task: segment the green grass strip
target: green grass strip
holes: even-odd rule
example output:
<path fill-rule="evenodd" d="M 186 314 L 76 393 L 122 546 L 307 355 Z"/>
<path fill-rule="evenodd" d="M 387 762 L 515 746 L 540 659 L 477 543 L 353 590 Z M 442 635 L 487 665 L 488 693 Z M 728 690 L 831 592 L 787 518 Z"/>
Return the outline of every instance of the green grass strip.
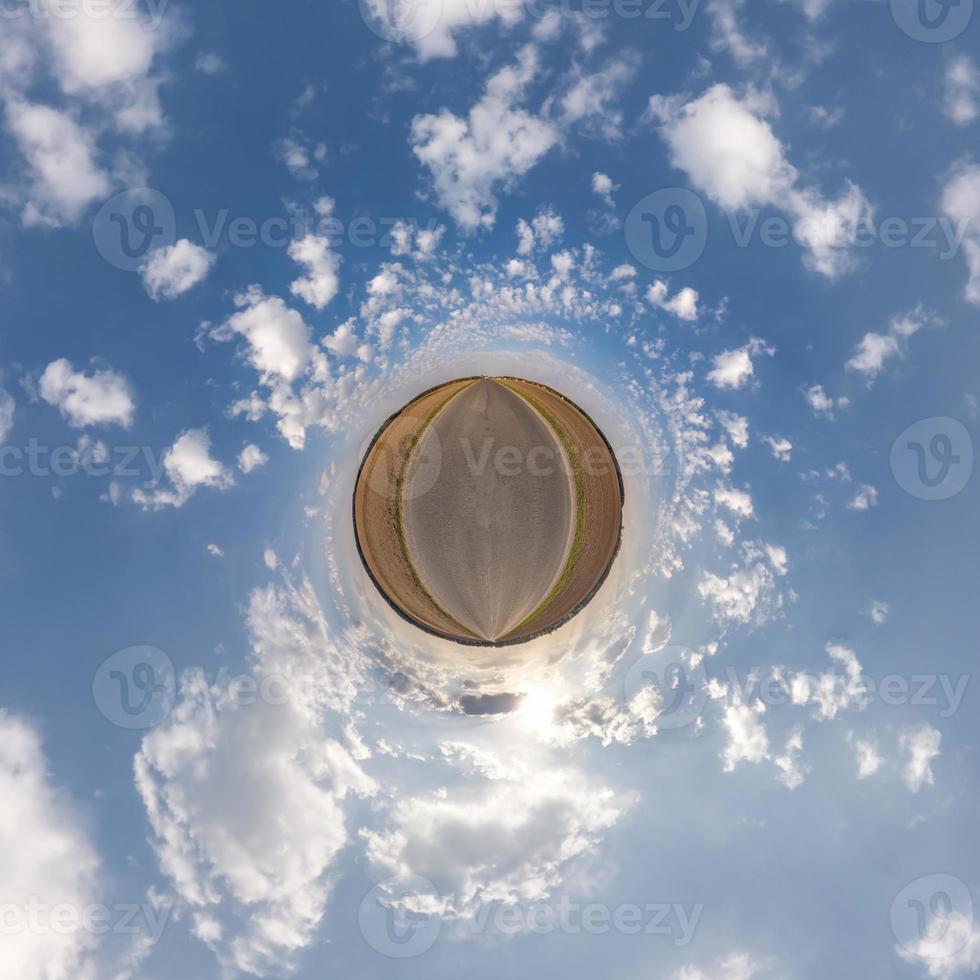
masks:
<path fill-rule="evenodd" d="M 407 469 L 413 453 L 431 423 L 450 401 L 467 389 L 471 385 L 467 385 L 438 404 L 423 422 L 419 429 L 411 438 L 396 480 L 395 493 L 395 511 L 394 520 L 396 533 L 403 558 L 409 570 L 416 588 L 430 603 L 436 609 L 459 629 L 464 634 L 479 640 L 484 639 L 460 623 L 438 603 L 423 582 L 411 558 L 405 537 L 402 519 L 402 492 Z"/>
<path fill-rule="evenodd" d="M 554 416 L 535 399 L 529 395 L 513 387 L 502 379 L 497 379 L 529 404 L 546 420 L 558 437 L 571 465 L 575 485 L 576 503 L 576 527 L 568 559 L 557 582 L 537 608 L 501 639 L 513 636 L 545 611 L 561 592 L 575 569 L 584 543 L 585 521 L 585 490 L 577 453 L 566 431 Z"/>

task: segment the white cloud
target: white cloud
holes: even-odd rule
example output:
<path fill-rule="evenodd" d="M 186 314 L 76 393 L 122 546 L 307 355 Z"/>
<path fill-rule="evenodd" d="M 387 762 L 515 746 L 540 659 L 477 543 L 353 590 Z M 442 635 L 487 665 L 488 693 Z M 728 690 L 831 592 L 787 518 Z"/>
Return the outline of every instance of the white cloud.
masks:
<path fill-rule="evenodd" d="M 906 757 L 902 770 L 902 777 L 908 789 L 917 794 L 924 785 L 933 785 L 934 777 L 931 765 L 932 760 L 939 756 L 942 736 L 939 731 L 927 724 L 923 724 L 919 728 L 905 731 L 900 737 L 900 748 Z"/>
<path fill-rule="evenodd" d="M 880 600 L 872 600 L 868 610 L 868 614 L 874 623 L 879 626 L 885 623 L 888 617 L 890 609 L 888 603 Z"/>
<path fill-rule="evenodd" d="M 772 99 L 752 93 L 739 100 L 728 86 L 719 83 L 688 104 L 657 96 L 650 100 L 651 115 L 662 123 L 662 134 L 669 147 L 673 165 L 686 173 L 694 186 L 727 212 L 736 213 L 767 206 L 785 210 L 794 221 L 794 237 L 808 250 L 804 263 L 830 279 L 846 271 L 853 264 L 848 250 L 858 229 L 871 217 L 871 208 L 858 187 L 848 182 L 838 200 L 826 200 L 815 188 L 799 187 L 799 171 L 785 158 L 784 149 L 764 117 L 775 113 Z"/>
<path fill-rule="evenodd" d="M 446 208 L 460 227 L 467 231 L 492 226 L 496 216 L 498 190 L 510 187 L 530 170 L 558 141 L 558 131 L 551 122 L 519 107 L 528 86 L 538 71 L 537 55 L 533 46 L 526 46 L 520 53 L 516 64 L 502 69 L 489 79 L 483 95 L 464 120 L 446 109 L 437 114 L 417 115 L 412 122 L 411 141 L 415 157 L 430 170 L 438 203 Z"/>
<path fill-rule="evenodd" d="M 858 768 L 858 779 L 865 779 L 878 772 L 883 760 L 879 754 L 876 743 L 870 740 L 856 739 L 854 743 L 855 755 Z"/>
<path fill-rule="evenodd" d="M 867 689 L 862 676 L 862 667 L 853 650 L 840 644 L 828 643 L 825 649 L 834 663 L 840 665 L 840 670 L 835 669 L 821 674 L 796 673 L 791 676 L 790 687 L 792 702 L 797 705 L 814 704 L 816 718 L 821 721 L 833 720 L 840 712 L 854 708 L 863 708 L 867 698 Z"/>
<path fill-rule="evenodd" d="M 341 259 L 339 253 L 332 248 L 327 237 L 310 234 L 291 243 L 288 252 L 290 258 L 306 268 L 307 272 L 306 276 L 294 280 L 290 287 L 292 293 L 300 297 L 320 312 L 336 295 L 339 289 L 339 270 Z"/>
<path fill-rule="evenodd" d="M 537 249 L 545 250 L 561 238 L 565 231 L 563 219 L 552 208 L 540 208 L 530 223 L 523 219 L 519 219 L 516 227 L 518 238 L 517 254 L 524 256 L 530 255 Z"/>
<path fill-rule="evenodd" d="M 804 388 L 803 393 L 815 416 L 834 419 L 836 410 L 848 407 L 849 399 L 843 396 L 836 398 L 828 395 L 822 385 L 815 384 Z"/>
<path fill-rule="evenodd" d="M 972 59 L 963 54 L 950 60 L 945 73 L 945 86 L 943 109 L 947 117 L 958 125 L 965 126 L 975 121 L 980 113 L 980 72 Z"/>
<path fill-rule="evenodd" d="M 514 25 L 523 18 L 525 8 L 522 4 L 505 2 L 475 3 L 471 0 L 441 0 L 437 3 L 425 0 L 365 0 L 366 6 L 374 16 L 376 29 L 381 36 L 400 43 L 413 45 L 420 60 L 425 61 L 435 58 L 454 57 L 457 52 L 456 36 L 461 32 L 499 20 L 504 28 Z"/>
<path fill-rule="evenodd" d="M 172 489 L 156 489 L 150 492 L 140 489 L 133 490 L 132 499 L 145 508 L 157 510 L 167 506 L 182 507 L 199 488 L 208 487 L 223 490 L 233 485 L 233 477 L 220 462 L 210 456 L 211 445 L 209 435 L 205 429 L 189 429 L 182 433 L 163 456 L 164 470 L 172 485 Z"/>
<path fill-rule="evenodd" d="M 221 547 L 213 543 L 209 543 L 206 548 L 208 554 L 213 557 L 224 557 L 225 553 Z"/>
<path fill-rule="evenodd" d="M 174 299 L 204 280 L 216 258 L 214 254 L 186 239 L 180 239 L 175 244 L 156 248 L 147 255 L 140 267 L 142 280 L 148 294 L 154 301 Z"/>
<path fill-rule="evenodd" d="M 787 462 L 791 460 L 792 456 L 793 444 L 787 439 L 783 437 L 765 436 L 761 439 L 769 446 L 773 456 L 780 462 Z"/>
<path fill-rule="evenodd" d="M 690 287 L 683 287 L 672 297 L 668 298 L 668 286 L 663 280 L 656 280 L 649 288 L 646 295 L 648 302 L 655 306 L 673 314 L 682 320 L 691 321 L 697 320 L 699 293 Z"/>
<path fill-rule="evenodd" d="M 714 490 L 714 498 L 717 505 L 725 507 L 740 518 L 751 517 L 754 511 L 752 499 L 749 493 L 729 487 L 720 486 Z"/>
<path fill-rule="evenodd" d="M 384 832 L 364 831 L 369 860 L 378 876 L 418 874 L 434 883 L 445 905 L 446 918 L 469 918 L 478 913 L 480 904 L 496 901 L 509 906 L 542 902 L 566 880 L 582 860 L 591 857 L 604 832 L 615 823 L 627 804 L 606 787 L 598 786 L 574 770 L 551 768 L 536 772 L 534 778 L 498 778 L 455 790 L 450 796 L 443 791 L 396 801 L 391 812 L 392 826 Z M 445 846 L 449 838 L 455 846 Z"/>
<path fill-rule="evenodd" d="M 4 389 L 0 387 L 0 444 L 4 441 L 14 425 L 15 402 L 12 396 Z"/>
<path fill-rule="evenodd" d="M 564 127 L 582 124 L 611 142 L 622 137 L 622 113 L 614 107 L 613 103 L 634 76 L 639 63 L 635 55 L 626 55 L 612 60 L 606 67 L 595 73 L 585 73 L 576 65 L 572 71 L 572 80 L 569 88 L 559 100 L 560 119 Z"/>
<path fill-rule="evenodd" d="M 227 968 L 260 975 L 288 973 L 297 953 L 314 941 L 333 886 L 332 866 L 348 838 L 343 802 L 348 794 L 372 795 L 376 789 L 345 746 L 324 732 L 324 710 L 352 680 L 338 671 L 338 655 L 325 640 L 325 622 L 307 582 L 300 590 L 257 589 L 251 597 L 248 618 L 253 650 L 254 690 L 270 692 L 265 696 L 238 698 L 230 688 L 213 689 L 199 669 L 182 676 L 180 700 L 168 720 L 145 738 L 135 761 L 136 782 L 149 816 L 161 868 L 188 907 L 197 935 L 212 947 Z"/>
<path fill-rule="evenodd" d="M 615 206 L 611 195 L 619 189 L 619 185 L 614 184 L 609 176 L 599 171 L 593 173 L 591 180 L 592 192 L 601 198 L 606 207 L 611 209 Z"/>
<path fill-rule="evenodd" d="M 969 275 L 964 294 L 967 301 L 980 306 L 980 166 L 962 163 L 954 168 L 942 191 L 941 204 L 944 214 L 955 222 L 959 228 L 964 229 L 963 249 L 967 262 Z"/>
<path fill-rule="evenodd" d="M 118 424 L 124 428 L 131 427 L 135 405 L 130 385 L 123 376 L 109 369 L 96 369 L 90 374 L 75 370 L 69 359 L 61 358 L 49 364 L 39 380 L 39 393 L 44 400 L 57 408 L 73 427 L 81 428 L 86 426 Z"/>
<path fill-rule="evenodd" d="M 714 618 L 722 623 L 744 624 L 765 619 L 772 604 L 775 591 L 775 581 L 772 569 L 761 561 L 753 561 L 741 567 L 735 566 L 726 578 L 709 572 L 704 572 L 698 584 L 698 591 L 701 598 L 711 603 Z"/>
<path fill-rule="evenodd" d="M 807 773 L 807 768 L 800 759 L 803 747 L 802 729 L 798 728 L 791 733 L 786 742 L 783 753 L 773 758 L 773 762 L 779 771 L 778 779 L 790 790 L 798 788 L 803 782 Z"/>
<path fill-rule="evenodd" d="M 268 462 L 268 457 L 256 444 L 247 444 L 238 456 L 238 464 L 241 471 L 246 474 L 263 465 Z"/>
<path fill-rule="evenodd" d="M 97 153 L 92 136 L 67 114 L 45 106 L 8 98 L 6 105 L 7 123 L 31 169 L 32 183 L 24 204 L 24 223 L 58 225 L 77 221 L 92 202 L 105 197 L 110 189 L 109 178 L 96 162 Z"/>
<path fill-rule="evenodd" d="M 699 968 L 689 965 L 683 967 L 672 975 L 672 980 L 754 980 L 764 969 L 764 964 L 745 952 L 736 951 L 729 954 L 715 963 L 708 973 Z"/>
<path fill-rule="evenodd" d="M 866 511 L 878 505 L 879 494 L 876 488 L 867 484 L 862 484 L 857 489 L 854 497 L 847 505 L 848 509 L 859 511 Z"/>
<path fill-rule="evenodd" d="M 80 911 L 100 901 L 99 858 L 84 827 L 84 819 L 66 796 L 52 783 L 38 733 L 31 725 L 0 708 L 0 796 L 4 801 L 4 811 L 0 826 L 0 852 L 5 856 L 0 865 L 0 889 L 5 907 L 22 909 L 26 918 L 31 901 L 52 908 L 65 905 Z M 95 970 L 91 957 L 97 943 L 93 931 L 84 929 L 12 929 L 8 926 L 0 931 L 0 962 L 3 976 L 18 980 L 52 980 L 70 977 L 74 980 L 95 980 Z"/>
<path fill-rule="evenodd" d="M 903 354 L 905 349 L 905 341 L 924 327 L 939 324 L 939 320 L 933 313 L 926 311 L 921 305 L 907 313 L 893 317 L 887 334 L 869 332 L 864 335 L 855 352 L 845 365 L 846 370 L 855 371 L 865 376 L 870 384 L 883 368 L 886 361 Z"/>
<path fill-rule="evenodd" d="M 747 418 L 728 411 L 724 410 L 717 413 L 717 418 L 734 446 L 738 448 L 744 448 L 748 445 L 749 433 Z"/>
<path fill-rule="evenodd" d="M 739 389 L 745 386 L 754 376 L 753 356 L 762 353 L 772 356 L 775 352 L 773 348 L 766 346 L 764 342 L 757 338 L 752 338 L 744 347 L 724 351 L 713 358 L 713 367 L 707 376 L 709 382 L 719 389 Z"/>
<path fill-rule="evenodd" d="M 727 734 L 728 740 L 722 754 L 725 772 L 732 772 L 740 761 L 758 764 L 769 757 L 769 742 L 765 725 L 761 718 L 766 709 L 761 701 L 753 705 L 736 703 L 726 706 L 722 718 L 722 724 Z"/>
<path fill-rule="evenodd" d="M 962 910 L 945 910 L 941 908 L 931 909 L 929 922 L 923 924 L 921 936 L 911 947 L 900 945 L 894 947 L 902 959 L 923 969 L 928 977 L 938 980 L 951 980 L 956 976 L 975 973 L 980 966 L 980 930 L 975 923 L 972 915 L 965 914 Z"/>
<path fill-rule="evenodd" d="M 214 334 L 219 339 L 227 339 L 233 334 L 241 335 L 247 340 L 249 361 L 269 384 L 278 379 L 291 381 L 304 374 L 309 366 L 314 350 L 310 341 L 311 331 L 299 313 L 289 307 L 278 297 L 266 297 L 257 287 L 235 296 L 235 303 L 240 309 Z"/>

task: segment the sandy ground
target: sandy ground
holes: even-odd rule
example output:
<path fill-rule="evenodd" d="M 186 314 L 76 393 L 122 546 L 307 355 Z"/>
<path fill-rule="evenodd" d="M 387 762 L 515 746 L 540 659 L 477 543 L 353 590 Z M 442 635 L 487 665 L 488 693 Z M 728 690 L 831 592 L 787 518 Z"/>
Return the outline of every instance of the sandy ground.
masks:
<path fill-rule="evenodd" d="M 408 405 L 384 430 L 368 454 L 360 473 L 355 492 L 354 509 L 356 536 L 365 565 L 379 589 L 405 613 L 434 631 L 448 636 L 467 635 L 467 631 L 449 617 L 418 588 L 411 569 L 403 556 L 395 525 L 396 482 L 417 434 L 423 428 L 428 417 L 474 381 L 468 380 L 452 383 L 425 394 Z"/>
<path fill-rule="evenodd" d="M 426 430 L 409 464 L 403 508 L 405 539 L 419 575 L 443 609 L 480 636 L 493 641 L 508 633 L 535 611 L 560 576 L 571 546 L 575 516 L 574 484 L 560 442 L 549 424 L 522 397 L 490 378 L 475 383 L 453 399 Z M 441 472 L 433 486 L 424 461 L 441 455 Z"/>
<path fill-rule="evenodd" d="M 532 399 L 563 427 L 574 448 L 580 464 L 579 474 L 584 490 L 584 522 L 581 547 L 576 565 L 560 592 L 538 616 L 506 639 L 517 639 L 534 634 L 561 622 L 591 598 L 601 583 L 618 551 L 621 534 L 623 502 L 620 480 L 613 456 L 592 422 L 572 403 L 547 387 L 526 381 L 508 378 L 503 380 L 508 386 Z"/>
<path fill-rule="evenodd" d="M 355 491 L 354 514 L 358 546 L 369 573 L 381 592 L 402 614 L 432 632 L 466 642 L 519 642 L 560 625 L 591 599 L 607 573 L 620 545 L 623 498 L 613 455 L 592 423 L 574 404 L 545 386 L 513 378 L 457 380 L 418 397 L 383 429 L 364 461 Z M 572 466 L 563 444 L 567 443 L 577 464 Z"/>

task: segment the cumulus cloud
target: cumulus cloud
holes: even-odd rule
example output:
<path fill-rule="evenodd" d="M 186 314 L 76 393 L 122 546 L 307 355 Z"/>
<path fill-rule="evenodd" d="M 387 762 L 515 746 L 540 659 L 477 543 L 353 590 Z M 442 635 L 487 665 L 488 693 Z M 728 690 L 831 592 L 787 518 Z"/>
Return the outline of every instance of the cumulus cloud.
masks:
<path fill-rule="evenodd" d="M 980 72 L 972 59 L 964 54 L 951 59 L 947 67 L 944 78 L 945 86 L 943 105 L 943 111 L 949 119 L 958 125 L 965 126 L 975 121 L 980 113 Z"/>
<path fill-rule="evenodd" d="M 773 456 L 780 462 L 787 462 L 791 460 L 792 456 L 793 444 L 787 439 L 783 437 L 765 436 L 761 440 L 768 445 Z"/>
<path fill-rule="evenodd" d="M 823 417 L 831 420 L 835 418 L 835 414 L 838 409 L 846 408 L 850 403 L 848 398 L 842 396 L 835 398 L 827 394 L 823 386 L 818 383 L 804 388 L 803 393 L 805 399 L 816 417 Z"/>
<path fill-rule="evenodd" d="M 411 141 L 414 155 L 430 172 L 436 197 L 463 230 L 470 232 L 493 225 L 496 215 L 498 190 L 511 187 L 533 167 L 558 141 L 559 132 L 553 123 L 520 107 L 530 83 L 538 73 L 537 53 L 532 45 L 521 49 L 516 64 L 502 69 L 490 78 L 483 95 L 464 119 L 443 108 L 440 113 L 415 116 L 412 122 Z"/>
<path fill-rule="evenodd" d="M 0 708 L 0 794 L 4 801 L 4 818 L 0 822 L 0 851 L 5 855 L 0 867 L 0 890 L 6 908 L 21 908 L 25 915 L 32 900 L 50 908 L 66 905 L 80 911 L 100 901 L 99 858 L 75 806 L 52 782 L 38 733 L 30 724 Z M 21 980 L 50 980 L 62 977 L 94 980 L 96 974 L 92 957 L 97 941 L 92 931 L 84 929 L 7 929 L 0 930 L 0 955 L 4 976 Z"/>
<path fill-rule="evenodd" d="M 802 706 L 809 704 L 814 707 L 814 716 L 821 721 L 833 720 L 840 712 L 854 708 L 863 708 L 866 702 L 867 690 L 862 674 L 862 667 L 853 650 L 840 644 L 828 643 L 825 650 L 838 668 L 819 674 L 797 672 L 790 679 L 790 691 L 793 704 Z"/>
<path fill-rule="evenodd" d="M 533 781 L 525 778 L 485 780 L 470 788 L 461 788 L 450 796 L 439 792 L 396 801 L 392 809 L 390 829 L 365 832 L 368 857 L 378 876 L 418 874 L 435 884 L 443 903 L 446 918 L 472 918 L 481 905 L 496 901 L 512 907 L 542 902 L 567 879 L 577 864 L 589 857 L 606 830 L 614 824 L 627 804 L 607 788 L 597 785 L 575 770 L 555 768 L 536 772 Z M 456 846 L 447 849 L 445 841 L 451 837 Z"/>
<path fill-rule="evenodd" d="M 878 747 L 874 741 L 867 739 L 855 739 L 854 744 L 855 756 L 858 769 L 858 779 L 866 779 L 878 771 L 883 761 L 878 751 Z"/>
<path fill-rule="evenodd" d="M 963 248 L 968 268 L 968 279 L 964 293 L 968 302 L 980 306 L 980 166 L 963 162 L 955 166 L 942 191 L 941 206 L 944 214 L 964 230 Z"/>
<path fill-rule="evenodd" d="M 73 428 L 115 424 L 129 429 L 135 410 L 135 404 L 130 385 L 123 376 L 108 368 L 95 370 L 87 374 L 83 370 L 76 371 L 69 359 L 61 358 L 49 364 L 39 379 L 38 391 L 44 400 L 57 408 Z"/>
<path fill-rule="evenodd" d="M 868 610 L 868 615 L 876 626 L 883 625 L 887 620 L 890 610 L 888 603 L 880 600 L 872 600 Z"/>
<path fill-rule="evenodd" d="M 700 97 L 687 103 L 658 96 L 651 98 L 651 115 L 661 123 L 661 132 L 670 149 L 673 166 L 684 171 L 694 186 L 728 213 L 744 213 L 754 208 L 771 207 L 786 211 L 794 221 L 794 236 L 807 251 L 804 259 L 808 267 L 831 279 L 850 269 L 853 260 L 848 250 L 857 230 L 871 218 L 871 208 L 860 189 L 849 181 L 836 201 L 824 198 L 816 188 L 800 186 L 800 174 L 786 158 L 784 149 L 765 117 L 774 113 L 775 107 L 770 99 L 751 93 L 739 99 L 728 85 L 716 84 Z"/>
<path fill-rule="evenodd" d="M 257 589 L 250 599 L 248 621 L 253 650 L 253 690 L 268 692 L 250 699 L 237 696 L 231 686 L 211 687 L 201 670 L 188 671 L 181 679 L 180 700 L 168 720 L 145 738 L 135 761 L 136 783 L 150 819 L 161 869 L 188 910 L 197 936 L 214 950 L 225 967 L 261 976 L 288 972 L 297 953 L 313 941 L 332 891 L 334 860 L 349 838 L 343 802 L 349 794 L 372 795 L 377 791 L 345 745 L 324 732 L 324 711 L 352 681 L 338 670 L 337 655 L 326 640 L 325 624 L 308 582 L 299 587 Z"/>
<path fill-rule="evenodd" d="M 244 473 L 249 473 L 268 462 L 268 457 L 256 444 L 248 444 L 242 450 L 238 458 L 238 465 L 240 470 Z"/>
<path fill-rule="evenodd" d="M 775 351 L 758 338 L 751 338 L 747 344 L 740 348 L 723 351 L 714 357 L 712 370 L 707 375 L 708 381 L 717 388 L 735 390 L 744 387 L 754 376 L 753 356 L 763 353 L 772 357 Z"/>
<path fill-rule="evenodd" d="M 862 484 L 857 489 L 853 498 L 847 505 L 848 509 L 859 511 L 866 511 L 878 505 L 879 494 L 876 488 L 867 484 Z"/>
<path fill-rule="evenodd" d="M 4 85 L 6 125 L 26 163 L 24 178 L 7 186 L 8 197 L 21 205 L 24 223 L 56 226 L 78 222 L 92 202 L 106 197 L 114 180 L 98 144 L 105 134 L 117 132 L 136 136 L 161 127 L 164 121 L 157 92 L 160 83 L 159 58 L 171 45 L 176 33 L 156 9 L 143 13 L 134 7 L 128 16 L 109 16 L 75 0 L 60 5 L 58 16 L 6 18 L 3 42 L 4 56 L 0 61 L 0 80 Z M 65 99 L 61 108 L 35 101 L 35 93 L 53 88 Z"/>
<path fill-rule="evenodd" d="M 336 295 L 339 289 L 339 270 L 341 259 L 339 253 L 332 248 L 328 239 L 323 236 L 309 234 L 291 243 L 288 252 L 290 258 L 306 268 L 306 275 L 293 281 L 290 286 L 291 292 L 304 300 L 320 312 Z"/>
<path fill-rule="evenodd" d="M 530 223 L 522 218 L 518 220 L 516 229 L 518 237 L 517 254 L 524 256 L 530 255 L 537 249 L 545 250 L 561 238 L 565 231 L 563 219 L 552 208 L 540 208 Z"/>
<path fill-rule="evenodd" d="M 612 180 L 608 175 L 598 171 L 593 173 L 591 180 L 592 191 L 600 198 L 605 206 L 611 209 L 615 206 L 611 195 L 619 189 L 619 185 L 614 184 Z"/>
<path fill-rule="evenodd" d="M 182 433 L 163 456 L 164 471 L 171 484 L 171 488 L 160 488 L 150 491 L 139 489 L 133 490 L 132 498 L 146 509 L 159 509 L 170 506 L 182 507 L 199 488 L 207 487 L 223 490 L 233 485 L 233 477 L 220 462 L 210 456 L 211 443 L 209 433 L 204 429 L 189 429 Z"/>
<path fill-rule="evenodd" d="M 610 141 L 619 139 L 622 134 L 622 114 L 614 105 L 622 90 L 634 77 L 640 60 L 632 53 L 611 60 L 601 71 L 589 73 L 576 66 L 572 70 L 569 86 L 558 101 L 560 121 L 564 127 L 579 124 Z"/>
<path fill-rule="evenodd" d="M 380 35 L 395 42 L 412 45 L 421 61 L 455 56 L 457 52 L 457 35 L 467 30 L 499 20 L 503 27 L 509 27 L 521 20 L 524 14 L 524 5 L 512 3 L 475 3 L 470 0 L 442 0 L 437 4 L 421 0 L 365 0 L 366 7 L 373 15 L 376 28 Z"/>
<path fill-rule="evenodd" d="M 228 339 L 234 335 L 241 335 L 248 343 L 248 360 L 265 380 L 272 382 L 277 379 L 292 381 L 306 372 L 314 352 L 310 329 L 298 312 L 286 306 L 281 297 L 266 297 L 256 286 L 235 296 L 235 305 L 240 309 L 213 333 L 216 339 Z"/>
<path fill-rule="evenodd" d="M 77 221 L 92 202 L 107 196 L 111 185 L 107 173 L 98 165 L 94 137 L 66 113 L 41 105 L 10 99 L 6 103 L 7 124 L 30 168 L 31 184 L 24 202 L 23 218 L 26 224 L 60 225 Z"/>
<path fill-rule="evenodd" d="M 668 286 L 663 280 L 656 280 L 648 289 L 646 296 L 648 300 L 652 305 L 671 313 L 682 320 L 692 321 L 697 320 L 699 293 L 690 287 L 683 287 L 672 297 L 668 297 Z"/>
<path fill-rule="evenodd" d="M 761 716 L 765 713 L 765 706 L 760 700 L 753 704 L 734 703 L 726 706 L 721 720 L 728 739 L 722 754 L 725 772 L 732 772 L 738 763 L 745 762 L 757 764 L 769 757 L 769 742 L 766 728 Z"/>
<path fill-rule="evenodd" d="M 851 358 L 845 364 L 845 369 L 862 374 L 870 385 L 883 368 L 887 360 L 904 355 L 907 340 L 924 327 L 941 323 L 936 315 L 925 310 L 921 305 L 910 311 L 894 317 L 890 323 L 888 332 L 884 334 L 871 332 L 865 334 Z"/>
<path fill-rule="evenodd" d="M 900 748 L 905 758 L 902 770 L 902 777 L 908 789 L 917 794 L 924 785 L 933 785 L 934 777 L 931 766 L 932 760 L 939 756 L 942 734 L 927 723 L 917 728 L 908 730 L 902 733 L 899 740 Z"/>
<path fill-rule="evenodd" d="M 147 292 L 153 300 L 172 300 L 186 292 L 205 279 L 216 258 L 214 254 L 186 239 L 180 239 L 175 244 L 156 248 L 147 255 L 140 267 L 140 273 Z"/>
<path fill-rule="evenodd" d="M 936 980 L 952 980 L 957 976 L 973 974 L 980 966 L 980 930 L 975 923 L 973 916 L 960 910 L 948 910 L 941 907 L 930 909 L 930 921 L 923 923 L 922 936 L 912 944 L 895 946 L 896 950 L 902 959 L 925 971 L 925 975 Z"/>

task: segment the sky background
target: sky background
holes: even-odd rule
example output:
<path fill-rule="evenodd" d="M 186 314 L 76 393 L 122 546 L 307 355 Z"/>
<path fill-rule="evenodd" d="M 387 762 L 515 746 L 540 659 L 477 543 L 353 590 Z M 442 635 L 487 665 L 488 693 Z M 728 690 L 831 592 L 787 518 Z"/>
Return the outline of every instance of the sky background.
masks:
<path fill-rule="evenodd" d="M 470 0 L 264 4 L 6 3 L 0 13 L 0 581 L 4 655 L 0 707 L 0 980 L 202 980 L 240 976 L 602 976 L 675 980 L 968 977 L 980 970 L 976 661 L 979 520 L 974 475 L 980 294 L 980 32 L 972 2 L 825 0 L 524 4 Z M 420 391 L 456 376 L 513 373 L 558 387 L 595 418 L 629 470 L 623 550 L 595 602 L 556 634 L 507 651 L 466 650 L 411 629 L 377 596 L 354 551 L 349 502 L 358 463 L 380 423 Z M 474 715 L 472 703 L 502 695 L 512 712 Z"/>

